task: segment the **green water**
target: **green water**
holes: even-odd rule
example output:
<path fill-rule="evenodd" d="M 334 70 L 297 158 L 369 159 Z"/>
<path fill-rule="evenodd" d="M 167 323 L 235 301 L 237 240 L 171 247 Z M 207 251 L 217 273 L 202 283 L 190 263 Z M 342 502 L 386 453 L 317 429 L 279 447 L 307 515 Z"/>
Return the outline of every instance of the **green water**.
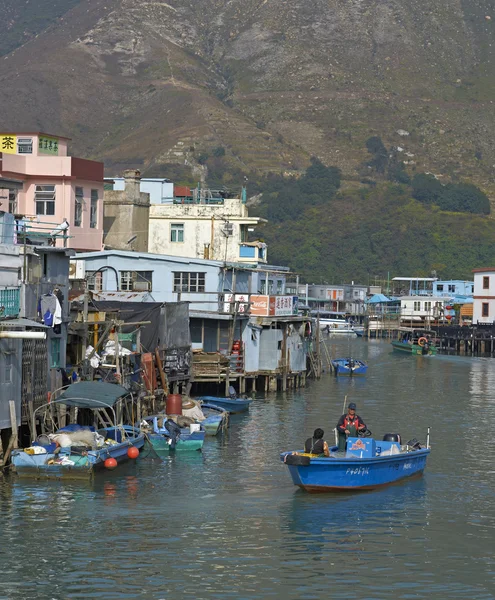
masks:
<path fill-rule="evenodd" d="M 404 599 L 430 598 L 495 599 L 495 450 L 492 436 L 495 424 L 495 359 L 438 356 L 425 358 L 398 355 L 384 341 L 328 340 L 330 354 L 336 357 L 350 355 L 369 361 L 368 375 L 363 379 L 336 378 L 328 374 L 303 390 L 257 398 L 248 415 L 233 416 L 228 434 L 220 438 L 207 438 L 202 453 L 184 453 L 161 460 L 142 460 L 105 474 L 93 483 L 30 482 L 9 478 L 0 485 L 0 599 L 238 598 L 243 599 L 273 598 Z M 317 426 L 323 428 L 329 441 L 345 396 L 358 404 L 358 412 L 377 437 L 386 432 L 399 432 L 403 438 L 424 438 L 430 425 L 432 450 L 424 478 L 376 491 L 358 494 L 310 495 L 295 488 L 278 455 L 283 450 L 298 448 Z"/>

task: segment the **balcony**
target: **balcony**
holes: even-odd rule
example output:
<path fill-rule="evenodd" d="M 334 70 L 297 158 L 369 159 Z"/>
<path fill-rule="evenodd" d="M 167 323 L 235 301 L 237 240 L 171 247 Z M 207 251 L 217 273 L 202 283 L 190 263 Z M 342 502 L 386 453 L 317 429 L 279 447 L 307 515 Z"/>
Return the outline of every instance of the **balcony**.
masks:
<path fill-rule="evenodd" d="M 267 259 L 267 250 L 266 245 L 262 242 L 252 242 L 250 243 L 241 243 L 239 246 L 239 260 L 243 262 L 261 262 L 266 263 Z"/>
<path fill-rule="evenodd" d="M 11 317 L 18 317 L 20 310 L 20 288 L 8 288 L 6 289 L 0 289 L 0 318 Z"/>

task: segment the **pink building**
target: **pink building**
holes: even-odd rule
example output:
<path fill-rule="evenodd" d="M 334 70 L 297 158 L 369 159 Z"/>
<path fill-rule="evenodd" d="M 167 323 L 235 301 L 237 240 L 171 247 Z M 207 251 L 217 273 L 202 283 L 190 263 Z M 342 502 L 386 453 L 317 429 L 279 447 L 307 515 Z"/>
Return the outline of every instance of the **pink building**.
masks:
<path fill-rule="evenodd" d="M 68 138 L 38 132 L 34 133 L 0 133 L 0 209 L 22 217 L 22 225 L 28 238 L 45 239 L 57 245 L 86 251 L 102 249 L 103 231 L 103 215 L 104 165 L 99 162 L 67 156 Z M 64 233 L 61 227 L 56 235 L 50 235 L 66 219 L 70 225 Z M 15 180 L 16 185 L 4 182 Z"/>

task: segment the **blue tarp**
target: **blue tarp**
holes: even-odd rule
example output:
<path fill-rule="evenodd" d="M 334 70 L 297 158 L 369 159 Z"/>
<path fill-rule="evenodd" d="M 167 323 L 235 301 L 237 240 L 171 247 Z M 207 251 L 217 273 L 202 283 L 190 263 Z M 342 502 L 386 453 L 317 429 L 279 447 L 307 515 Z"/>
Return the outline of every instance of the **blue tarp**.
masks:
<path fill-rule="evenodd" d="M 386 296 L 382 294 L 374 294 L 370 299 L 366 301 L 366 303 L 371 304 L 375 304 L 389 302 L 392 300 Z"/>

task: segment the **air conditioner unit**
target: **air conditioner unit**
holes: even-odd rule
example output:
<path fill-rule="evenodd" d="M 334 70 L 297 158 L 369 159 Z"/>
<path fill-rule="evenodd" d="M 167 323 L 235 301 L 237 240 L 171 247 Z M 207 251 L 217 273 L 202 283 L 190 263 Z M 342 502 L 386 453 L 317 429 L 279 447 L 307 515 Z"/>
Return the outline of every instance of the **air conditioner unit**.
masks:
<path fill-rule="evenodd" d="M 133 291 L 140 291 L 138 292 L 145 291 L 150 291 L 151 286 L 150 282 L 144 281 L 134 281 L 133 284 Z"/>
<path fill-rule="evenodd" d="M 81 260 L 71 260 L 69 266 L 69 280 L 81 280 L 85 279 L 85 261 Z"/>
<path fill-rule="evenodd" d="M 233 223 L 226 222 L 223 227 L 222 230 L 222 231 L 226 237 L 233 235 L 233 230 L 234 226 Z"/>

